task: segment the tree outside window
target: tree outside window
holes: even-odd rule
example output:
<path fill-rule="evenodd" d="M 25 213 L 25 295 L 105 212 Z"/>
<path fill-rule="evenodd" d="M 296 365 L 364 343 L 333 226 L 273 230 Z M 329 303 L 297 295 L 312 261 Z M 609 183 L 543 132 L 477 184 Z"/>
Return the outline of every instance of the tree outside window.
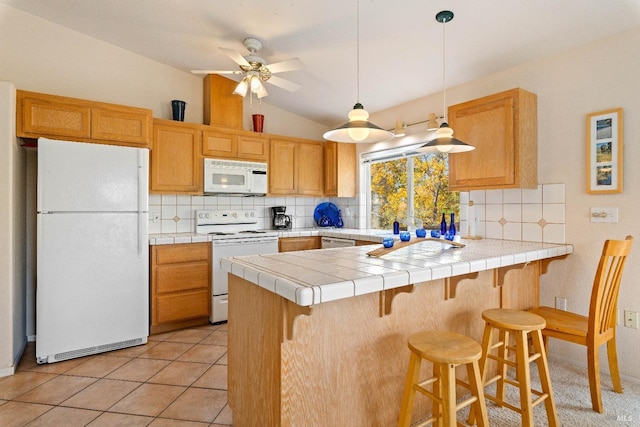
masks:
<path fill-rule="evenodd" d="M 380 229 L 391 229 L 393 222 L 397 219 L 402 224 L 416 226 L 423 224 L 425 228 L 438 229 L 443 213 L 447 214 L 447 222 L 449 222 L 449 214 L 454 212 L 457 223 L 459 219 L 459 192 L 449 192 L 448 187 L 448 168 L 447 155 L 442 153 L 434 153 L 377 162 L 370 164 L 371 228 Z"/>

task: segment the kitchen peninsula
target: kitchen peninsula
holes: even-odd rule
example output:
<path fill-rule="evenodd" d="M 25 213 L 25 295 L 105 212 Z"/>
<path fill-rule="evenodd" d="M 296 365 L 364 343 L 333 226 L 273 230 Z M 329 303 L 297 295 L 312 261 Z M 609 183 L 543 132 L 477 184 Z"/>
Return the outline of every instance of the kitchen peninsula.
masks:
<path fill-rule="evenodd" d="M 396 424 L 409 354 L 405 340 L 411 333 L 426 329 L 454 330 L 480 341 L 483 325 L 480 312 L 493 306 L 525 309 L 538 305 L 540 275 L 546 272 L 548 264 L 573 252 L 572 245 L 564 245 L 484 239 L 464 242 L 465 248 L 453 248 L 445 243 L 426 241 L 403 248 L 379 258 L 367 256 L 367 252 L 381 245 L 305 251 L 222 259 L 222 268 L 229 272 L 229 385 L 228 400 L 234 415 L 234 425 L 302 426 L 309 425 L 391 426 Z M 425 402 L 417 402 L 415 420 L 427 413 Z"/>

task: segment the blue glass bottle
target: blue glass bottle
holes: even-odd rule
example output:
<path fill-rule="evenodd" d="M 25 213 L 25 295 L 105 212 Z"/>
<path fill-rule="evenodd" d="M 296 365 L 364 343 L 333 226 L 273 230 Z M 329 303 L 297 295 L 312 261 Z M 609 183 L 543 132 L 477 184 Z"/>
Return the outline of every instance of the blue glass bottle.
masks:
<path fill-rule="evenodd" d="M 338 215 L 337 217 L 335 226 L 338 228 L 342 228 L 344 225 L 344 223 L 341 214 L 341 210 L 338 210 Z"/>
<path fill-rule="evenodd" d="M 447 226 L 446 222 L 445 213 L 442 214 L 442 219 L 440 225 L 440 236 L 444 237 L 447 231 Z"/>
<path fill-rule="evenodd" d="M 445 235 L 445 239 L 450 240 L 454 240 L 456 234 L 455 219 L 455 214 L 451 212 L 450 223 L 449 227 Z"/>

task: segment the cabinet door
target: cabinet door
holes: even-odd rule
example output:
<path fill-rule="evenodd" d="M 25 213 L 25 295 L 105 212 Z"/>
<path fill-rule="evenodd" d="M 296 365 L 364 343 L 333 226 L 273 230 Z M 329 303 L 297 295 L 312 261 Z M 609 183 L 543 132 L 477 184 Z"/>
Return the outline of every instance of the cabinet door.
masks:
<path fill-rule="evenodd" d="M 320 249 L 321 247 L 321 241 L 319 236 L 305 236 L 301 237 L 297 237 L 283 238 L 278 239 L 278 251 L 281 252 L 299 251 L 303 250 Z"/>
<path fill-rule="evenodd" d="M 237 155 L 240 160 L 253 160 L 267 162 L 269 159 L 269 142 L 268 138 L 264 137 L 240 135 L 237 138 Z"/>
<path fill-rule="evenodd" d="M 202 142 L 202 131 L 200 127 L 176 124 L 166 121 L 154 120 L 154 133 L 153 148 L 151 152 L 151 179 L 150 192 L 158 193 L 203 194 L 203 177 Z"/>
<path fill-rule="evenodd" d="M 225 132 L 210 130 L 205 130 L 203 133 L 203 155 L 207 157 L 222 158 L 237 158 L 237 138 L 234 134 Z"/>
<path fill-rule="evenodd" d="M 461 191 L 477 189 L 533 187 L 537 186 L 537 126 L 536 95 L 519 89 L 509 91 L 449 107 L 448 112 L 449 124 L 453 128 L 455 137 L 476 147 L 474 151 L 449 155 L 449 190 Z"/>
<path fill-rule="evenodd" d="M 357 166 L 355 145 L 346 143 L 324 142 L 324 195 L 331 197 L 355 197 L 357 184 L 356 177 Z"/>
<path fill-rule="evenodd" d="M 297 166 L 296 161 L 297 143 L 293 141 L 272 139 L 270 142 L 269 181 L 269 194 L 274 195 L 283 195 L 296 194 L 297 185 Z"/>
<path fill-rule="evenodd" d="M 300 142 L 298 150 L 298 179 L 297 194 L 308 196 L 322 196 L 324 187 L 323 166 L 323 147 L 322 142 Z"/>
<path fill-rule="evenodd" d="M 17 91 L 17 136 L 21 137 L 34 138 L 45 136 L 56 138 L 64 137 L 77 140 L 89 140 L 91 136 L 90 125 L 90 107 L 75 99 L 22 91 Z"/>
<path fill-rule="evenodd" d="M 91 113 L 91 139 L 115 142 L 120 142 L 124 145 L 148 148 L 151 146 L 151 134 L 152 114 L 151 110 L 123 107 L 118 109 L 110 108 L 92 108 Z"/>

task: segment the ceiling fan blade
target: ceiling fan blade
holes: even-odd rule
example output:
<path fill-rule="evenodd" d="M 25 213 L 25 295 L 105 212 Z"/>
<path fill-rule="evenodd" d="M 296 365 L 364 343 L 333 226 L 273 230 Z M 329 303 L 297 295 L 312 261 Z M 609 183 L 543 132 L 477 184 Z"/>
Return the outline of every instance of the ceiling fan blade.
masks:
<path fill-rule="evenodd" d="M 232 59 L 236 63 L 241 66 L 250 66 L 249 62 L 239 53 L 235 50 L 221 47 L 219 47 L 219 49 Z"/>
<path fill-rule="evenodd" d="M 303 69 L 304 65 L 301 60 L 297 58 L 292 59 L 288 60 L 267 65 L 267 67 L 272 74 Z"/>
<path fill-rule="evenodd" d="M 244 72 L 239 70 L 235 71 L 221 70 L 191 70 L 191 73 L 196 74 L 220 74 L 218 75 L 230 74 L 235 75 L 240 74 L 244 74 Z"/>
<path fill-rule="evenodd" d="M 272 75 L 267 81 L 267 82 L 284 89 L 288 91 L 293 92 L 297 91 L 297 90 L 302 86 L 298 84 L 282 78 L 275 76 Z"/>

